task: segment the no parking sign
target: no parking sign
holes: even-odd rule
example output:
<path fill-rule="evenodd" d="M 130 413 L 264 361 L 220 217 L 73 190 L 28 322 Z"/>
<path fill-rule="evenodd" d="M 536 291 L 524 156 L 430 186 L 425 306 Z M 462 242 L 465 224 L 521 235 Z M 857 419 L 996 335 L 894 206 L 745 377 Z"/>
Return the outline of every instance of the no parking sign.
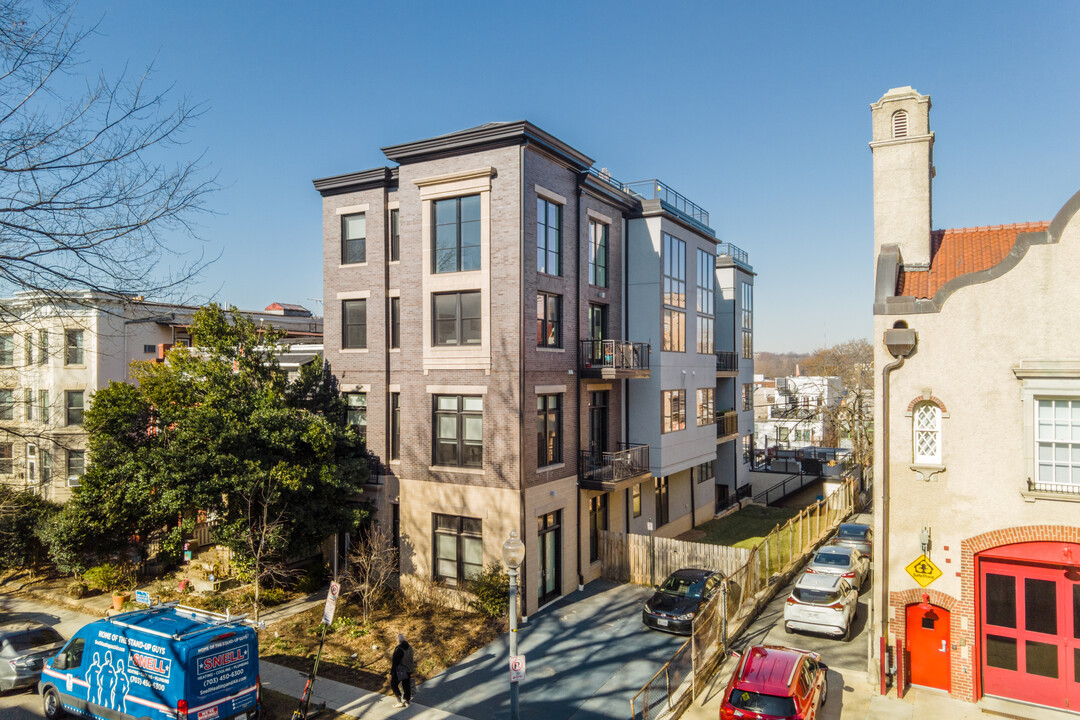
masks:
<path fill-rule="evenodd" d="M 524 655 L 515 655 L 510 657 L 509 665 L 510 667 L 510 682 L 515 683 L 524 680 L 526 669 L 526 660 Z"/>

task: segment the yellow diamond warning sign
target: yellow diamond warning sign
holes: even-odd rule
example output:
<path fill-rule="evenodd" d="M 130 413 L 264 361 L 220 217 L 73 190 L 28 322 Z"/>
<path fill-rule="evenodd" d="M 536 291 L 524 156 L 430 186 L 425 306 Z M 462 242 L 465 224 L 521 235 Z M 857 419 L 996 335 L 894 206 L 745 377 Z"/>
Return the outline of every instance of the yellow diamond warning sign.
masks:
<path fill-rule="evenodd" d="M 917 581 L 921 587 L 925 587 L 937 579 L 942 575 L 942 572 L 924 553 L 911 563 L 905 568 L 909 575 Z"/>

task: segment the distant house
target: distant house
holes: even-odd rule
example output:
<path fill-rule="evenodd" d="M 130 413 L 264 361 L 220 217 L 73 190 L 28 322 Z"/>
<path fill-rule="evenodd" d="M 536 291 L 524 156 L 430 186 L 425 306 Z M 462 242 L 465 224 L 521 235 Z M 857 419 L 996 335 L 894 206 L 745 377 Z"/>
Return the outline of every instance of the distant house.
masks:
<path fill-rule="evenodd" d="M 776 379 L 771 388 L 761 382 L 761 393 L 763 397 L 773 397 L 764 418 L 755 420 L 755 445 L 766 450 L 774 446 L 784 449 L 809 446 L 824 447 L 839 447 L 833 411 L 843 400 L 844 390 L 839 377 L 827 376 L 791 376 Z"/>
<path fill-rule="evenodd" d="M 874 306 L 876 444 L 874 450 L 875 515 L 874 648 L 886 640 L 898 665 L 896 683 L 935 687 L 1004 716 L 1032 717 L 1029 703 L 1074 711 L 1080 706 L 1080 514 L 1080 314 L 1075 273 L 1080 264 L 1080 192 L 1066 202 L 1051 221 L 940 230 L 931 225 L 934 134 L 929 125 L 930 98 L 906 86 L 891 90 L 872 106 L 876 280 Z M 992 119 L 992 115 L 972 108 L 973 118 Z M 875 652 L 885 672 L 892 665 Z M 1005 185 L 1023 180 L 1004 175 Z"/>
<path fill-rule="evenodd" d="M 31 490 L 56 501 L 65 501 L 79 484 L 87 464 L 83 416 L 95 392 L 112 381 L 127 381 L 132 360 L 162 360 L 169 347 L 190 345 L 189 327 L 197 307 L 151 302 L 138 298 L 126 301 L 107 295 L 85 291 L 54 295 L 21 292 L 1 302 L 6 314 L 0 318 L 0 482 Z M 297 306 L 274 305 L 271 311 L 242 313 L 258 322 L 285 331 L 293 341 L 322 342 L 322 320 Z M 289 307 L 294 310 L 280 314 L 276 309 Z"/>

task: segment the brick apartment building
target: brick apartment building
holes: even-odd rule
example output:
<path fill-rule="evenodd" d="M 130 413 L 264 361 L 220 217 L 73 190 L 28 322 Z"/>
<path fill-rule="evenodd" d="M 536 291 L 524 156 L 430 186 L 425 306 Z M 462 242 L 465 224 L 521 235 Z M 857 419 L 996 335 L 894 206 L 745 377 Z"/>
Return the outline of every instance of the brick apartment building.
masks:
<path fill-rule="evenodd" d="M 400 547 L 403 575 L 428 577 L 458 587 L 487 563 L 500 560 L 501 544 L 516 530 L 528 547 L 522 581 L 525 614 L 599 577 L 598 529 L 674 536 L 713 516 L 715 506 L 746 481 L 752 411 L 752 271 L 744 251 L 718 242 L 705 211 L 656 180 L 626 185 L 593 168 L 593 160 L 527 121 L 492 124 L 382 149 L 393 165 L 313 181 L 322 196 L 326 355 L 372 451 L 383 460 L 378 484 L 369 489 Z"/>
<path fill-rule="evenodd" d="M 1080 498 L 1080 341 L 1073 331 L 1080 323 L 1074 270 L 1080 265 L 1080 192 L 1069 199 L 1049 222 L 932 230 L 933 135 L 929 121 L 930 98 L 909 87 L 892 89 L 872 106 L 876 282 L 874 307 L 875 361 L 875 523 L 874 635 L 891 646 L 899 683 L 935 687 L 1007 717 L 1033 717 L 1031 703 L 1075 712 L 1080 700 L 1080 533 L 1076 503 Z"/>

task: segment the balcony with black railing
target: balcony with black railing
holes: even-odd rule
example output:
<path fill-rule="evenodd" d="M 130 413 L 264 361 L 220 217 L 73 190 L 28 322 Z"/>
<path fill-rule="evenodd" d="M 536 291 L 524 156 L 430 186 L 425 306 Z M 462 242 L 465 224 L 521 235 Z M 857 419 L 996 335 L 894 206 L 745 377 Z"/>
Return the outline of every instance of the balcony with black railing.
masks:
<path fill-rule="evenodd" d="M 619 449 L 614 452 L 605 452 L 583 451 L 580 457 L 580 485 L 583 489 L 609 492 L 619 490 L 651 476 L 649 449 L 649 444 L 619 443 Z"/>
<path fill-rule="evenodd" d="M 738 434 L 738 413 L 733 410 L 717 413 L 716 419 L 717 439 L 730 439 Z"/>
<path fill-rule="evenodd" d="M 716 351 L 716 372 L 726 372 L 737 373 L 739 368 L 739 360 L 738 353 L 733 351 Z"/>
<path fill-rule="evenodd" d="M 582 377 L 609 379 L 650 378 L 650 344 L 618 340 L 580 340 L 579 345 L 579 369 Z"/>

